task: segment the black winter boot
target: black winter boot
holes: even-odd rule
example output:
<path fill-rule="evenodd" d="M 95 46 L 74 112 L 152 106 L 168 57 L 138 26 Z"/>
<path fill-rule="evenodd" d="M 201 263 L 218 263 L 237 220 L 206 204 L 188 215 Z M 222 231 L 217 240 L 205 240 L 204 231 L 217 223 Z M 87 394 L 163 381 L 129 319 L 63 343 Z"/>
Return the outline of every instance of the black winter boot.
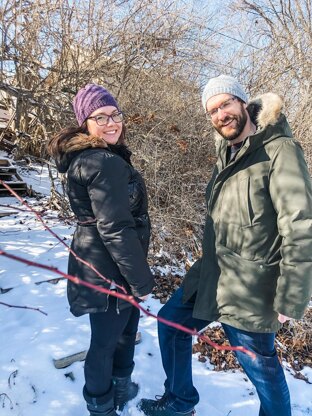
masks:
<path fill-rule="evenodd" d="M 131 400 L 137 396 L 139 389 L 139 385 L 131 381 L 131 376 L 126 376 L 128 377 L 113 377 L 113 380 L 115 389 L 114 398 L 115 408 L 119 410 L 123 410 L 124 407 L 127 402 Z"/>
<path fill-rule="evenodd" d="M 141 399 L 137 406 L 142 413 L 147 416 L 195 416 L 195 409 L 188 411 L 184 412 L 180 412 L 175 410 L 171 407 L 172 400 L 170 400 L 170 396 L 166 393 L 162 396 L 156 396 L 156 400 L 148 399 Z"/>
<path fill-rule="evenodd" d="M 87 408 L 90 412 L 90 416 L 117 416 L 119 415 L 115 412 L 114 403 L 113 391 L 100 397 L 91 397 L 84 386 L 83 391 L 83 395 L 85 400 L 87 404 Z"/>

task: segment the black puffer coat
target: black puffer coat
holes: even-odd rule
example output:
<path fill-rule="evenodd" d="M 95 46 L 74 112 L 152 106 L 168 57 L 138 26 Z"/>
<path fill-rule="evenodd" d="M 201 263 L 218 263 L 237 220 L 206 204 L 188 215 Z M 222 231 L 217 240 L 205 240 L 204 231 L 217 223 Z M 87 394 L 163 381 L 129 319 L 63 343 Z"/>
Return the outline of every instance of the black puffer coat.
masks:
<path fill-rule="evenodd" d="M 129 294 L 139 297 L 150 293 L 154 285 L 154 280 L 146 259 L 150 234 L 150 225 L 147 209 L 147 196 L 144 182 L 141 176 L 124 158 L 113 152 L 109 148 L 97 147 L 97 140 L 89 136 L 78 135 L 70 140 L 66 150 L 57 161 L 58 171 L 67 173 L 67 189 L 71 207 L 77 218 L 78 224 L 73 239 L 71 247 L 78 256 L 90 263 L 104 276 L 119 285 L 124 286 Z M 108 306 L 110 296 L 68 281 L 68 297 L 71 311 L 76 317 L 86 313 L 103 312 Z M 108 288 L 111 286 L 101 278 L 87 266 L 76 260 L 75 256 L 69 255 L 68 273 L 93 284 L 102 287 Z M 118 299 L 118 308 L 122 309 L 131 305 L 125 301 Z"/>

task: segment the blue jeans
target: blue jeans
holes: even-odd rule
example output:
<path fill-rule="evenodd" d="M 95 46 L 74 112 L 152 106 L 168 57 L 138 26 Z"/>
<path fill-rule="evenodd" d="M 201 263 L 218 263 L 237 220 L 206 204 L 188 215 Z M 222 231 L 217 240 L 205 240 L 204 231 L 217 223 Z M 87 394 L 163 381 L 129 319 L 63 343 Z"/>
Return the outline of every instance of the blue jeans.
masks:
<path fill-rule="evenodd" d="M 259 333 L 244 331 L 222 323 L 222 325 L 231 345 L 236 346 L 241 345 L 248 349 L 256 354 L 256 359 L 252 360 L 249 356 L 241 352 L 236 353 L 237 359 L 257 391 L 260 401 L 260 407 L 259 416 L 291 416 L 290 399 L 289 392 L 282 367 L 279 362 L 274 345 L 275 333 Z M 170 401 L 170 407 L 176 411 L 185 412 L 190 411 L 199 401 L 199 396 L 192 379 L 192 336 L 181 331 L 158 322 L 158 333 L 163 366 L 166 374 L 165 389 Z M 183 288 L 179 288 L 159 312 L 159 316 L 191 328 L 202 329 L 210 323 L 206 321 L 193 318 L 193 302 L 182 303 Z"/>

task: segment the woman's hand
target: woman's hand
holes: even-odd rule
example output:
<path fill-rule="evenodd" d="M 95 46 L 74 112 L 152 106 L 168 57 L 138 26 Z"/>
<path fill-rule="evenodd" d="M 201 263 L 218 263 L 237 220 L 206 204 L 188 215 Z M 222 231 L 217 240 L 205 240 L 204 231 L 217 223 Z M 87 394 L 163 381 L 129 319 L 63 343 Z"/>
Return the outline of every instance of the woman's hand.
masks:
<path fill-rule="evenodd" d="M 147 295 L 145 295 L 141 297 L 139 297 L 140 300 L 144 302 L 145 301 L 148 299 L 149 295 L 148 293 Z"/>

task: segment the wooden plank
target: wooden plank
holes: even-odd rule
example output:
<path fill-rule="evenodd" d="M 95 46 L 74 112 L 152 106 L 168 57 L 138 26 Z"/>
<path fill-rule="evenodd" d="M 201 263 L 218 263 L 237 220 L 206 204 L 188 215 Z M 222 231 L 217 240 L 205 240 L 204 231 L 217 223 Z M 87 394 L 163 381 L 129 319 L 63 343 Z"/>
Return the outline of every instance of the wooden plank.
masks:
<path fill-rule="evenodd" d="M 75 362 L 80 361 L 84 361 L 86 357 L 88 351 L 84 350 L 77 353 L 66 356 L 59 359 L 53 359 L 53 363 L 55 367 L 55 368 L 60 369 L 66 368 Z M 137 332 L 136 337 L 135 343 L 136 345 L 140 343 L 141 343 L 142 339 L 141 336 L 141 332 Z"/>
<path fill-rule="evenodd" d="M 18 174 L 17 169 L 11 162 L 8 158 L 0 158 L 0 179 L 14 191 L 18 192 L 22 192 L 24 193 L 28 191 L 27 184 L 23 181 L 22 177 Z M 0 197 L 9 193 L 9 192 L 4 185 L 0 185 Z"/>
<path fill-rule="evenodd" d="M 15 185 L 10 185 L 10 188 L 15 191 L 21 191 L 26 192 L 27 190 L 27 185 L 25 184 L 17 186 Z M 0 192 L 10 194 L 10 193 L 5 187 L 1 187 L 1 184 L 0 187 Z"/>
<path fill-rule="evenodd" d="M 17 171 L 18 170 L 14 167 L 9 167 L 5 166 L 7 167 L 0 167 L 0 174 L 7 173 L 9 173 L 10 172 L 15 174 Z"/>
<path fill-rule="evenodd" d="M 0 166 L 8 166 L 6 167 L 12 166 L 9 160 L 8 159 L 0 158 Z"/>
<path fill-rule="evenodd" d="M 65 368 L 69 366 L 75 362 L 80 361 L 84 361 L 86 357 L 87 353 L 87 350 L 85 350 L 80 352 L 58 359 L 53 359 L 53 363 L 55 367 L 55 368 L 60 369 Z"/>
<path fill-rule="evenodd" d="M 18 211 L 0 211 L 0 217 L 4 217 L 5 216 L 18 214 Z"/>

